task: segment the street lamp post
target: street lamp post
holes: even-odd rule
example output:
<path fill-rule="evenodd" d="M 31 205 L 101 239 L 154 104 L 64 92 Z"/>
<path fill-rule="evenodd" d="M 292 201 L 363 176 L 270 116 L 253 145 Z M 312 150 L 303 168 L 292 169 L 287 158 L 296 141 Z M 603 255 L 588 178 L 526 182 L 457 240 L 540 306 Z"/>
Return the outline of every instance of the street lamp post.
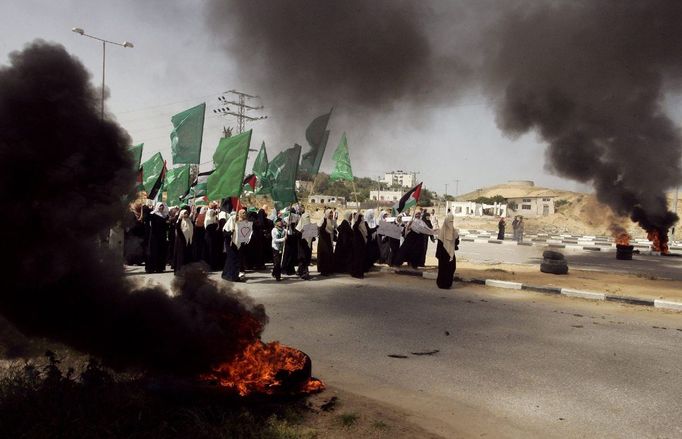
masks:
<path fill-rule="evenodd" d="M 72 31 L 79 34 L 96 40 L 102 42 L 102 79 L 101 102 L 101 118 L 103 121 L 104 115 L 104 105 L 105 83 L 105 76 L 106 54 L 106 45 L 107 43 L 119 46 L 126 48 L 133 48 L 134 46 L 131 42 L 125 41 L 122 43 L 107 40 L 91 35 L 87 34 L 82 28 L 72 28 Z"/>

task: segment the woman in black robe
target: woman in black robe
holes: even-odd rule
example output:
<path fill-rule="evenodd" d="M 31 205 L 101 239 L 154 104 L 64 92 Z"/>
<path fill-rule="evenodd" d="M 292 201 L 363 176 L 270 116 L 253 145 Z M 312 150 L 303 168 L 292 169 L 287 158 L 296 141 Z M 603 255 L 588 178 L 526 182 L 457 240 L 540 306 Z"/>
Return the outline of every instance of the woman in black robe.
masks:
<path fill-rule="evenodd" d="M 423 249 L 420 255 L 418 266 L 423 268 L 426 264 L 426 257 L 428 250 L 428 244 L 430 239 L 431 242 L 435 242 L 435 238 L 431 235 L 423 235 Z M 430 215 L 428 212 L 424 212 L 422 216 L 422 220 L 427 227 L 433 230 L 433 225 L 430 219 Z"/>
<path fill-rule="evenodd" d="M 367 264 L 367 234 L 368 232 L 366 223 L 362 214 L 358 214 L 355 222 L 353 226 L 352 244 L 353 254 L 351 261 L 350 272 L 352 277 L 363 279 Z"/>
<path fill-rule="evenodd" d="M 175 236 L 173 266 L 174 274 L 178 274 L 186 264 L 192 262 L 192 257 L 193 225 L 189 217 L 189 212 L 186 210 L 181 210 L 175 222 Z"/>
<path fill-rule="evenodd" d="M 367 253 L 365 265 L 365 272 L 369 271 L 379 259 L 380 255 L 378 239 L 376 232 L 378 226 L 374 217 L 374 209 L 367 209 L 364 216 L 367 230 L 367 240 L 366 251 Z"/>
<path fill-rule="evenodd" d="M 219 236 L 219 254 L 217 264 L 217 270 L 221 270 L 225 266 L 226 256 L 226 244 L 223 230 L 226 224 L 228 216 L 227 212 L 223 211 L 218 212 L 218 229 L 217 229 Z"/>
<path fill-rule="evenodd" d="M 406 235 L 403 244 L 400 246 L 395 264 L 399 266 L 406 261 L 411 267 L 417 269 L 422 259 L 422 255 L 424 251 L 424 238 L 435 233 L 420 219 L 420 215 L 418 212 L 412 221 L 408 225 L 406 229 Z"/>
<path fill-rule="evenodd" d="M 145 271 L 149 273 L 161 273 L 165 271 L 167 255 L 167 246 L 168 224 L 167 220 L 168 214 L 168 209 L 163 203 L 159 203 L 149 217 L 150 225 L 150 229 L 148 249 L 148 257 L 145 268 Z"/>
<path fill-rule="evenodd" d="M 337 232 L 336 245 L 333 256 L 334 266 L 334 271 L 337 273 L 349 273 L 353 251 L 352 245 L 353 241 L 353 231 L 350 224 L 351 212 L 347 210 L 344 214 L 344 218 L 337 228 Z M 318 256 L 319 254 L 319 242 L 318 244 Z"/>
<path fill-rule="evenodd" d="M 311 263 L 312 255 L 312 241 L 314 238 L 303 239 L 302 235 L 304 226 L 311 223 L 310 216 L 308 213 L 302 212 L 301 216 L 297 224 L 295 231 L 299 236 L 298 239 L 298 264 L 297 275 L 304 280 L 310 280 L 309 267 Z"/>
<path fill-rule="evenodd" d="M 458 250 L 459 239 L 457 230 L 454 227 L 454 215 L 448 214 L 445 219 L 443 225 L 438 233 L 438 242 L 436 252 L 436 257 L 438 260 L 438 273 L 436 282 L 438 287 L 442 289 L 448 289 L 452 286 L 456 264 L 455 250 Z"/>
<path fill-rule="evenodd" d="M 317 264 L 318 272 L 323 276 L 330 276 L 335 270 L 335 264 L 334 266 L 335 256 L 333 247 L 334 233 L 335 233 L 334 228 L 333 211 L 328 209 L 318 226 Z"/>
<path fill-rule="evenodd" d="M 235 215 L 229 217 L 223 230 L 225 239 L 226 259 L 222 274 L 223 279 L 233 282 L 241 282 L 245 281 L 240 276 L 240 251 L 237 245 L 237 231 L 236 222 L 245 220 L 246 218 L 245 212 L 242 210 Z"/>
<path fill-rule="evenodd" d="M 127 265 L 142 265 L 144 261 L 145 248 L 144 247 L 145 227 L 142 218 L 142 206 L 138 205 L 131 210 L 126 218 L 124 233 L 124 257 Z"/>
<path fill-rule="evenodd" d="M 197 262 L 204 260 L 205 231 L 204 224 L 206 213 L 209 207 L 205 206 L 199 207 L 197 205 L 193 219 L 194 231 L 194 238 L 192 242 L 192 261 Z"/>
<path fill-rule="evenodd" d="M 505 236 L 506 221 L 504 217 L 500 217 L 500 219 L 498 223 L 498 232 L 497 239 L 500 240 L 504 240 Z"/>
<path fill-rule="evenodd" d="M 298 242 L 300 238 L 300 234 L 296 233 L 297 215 L 290 210 L 287 220 L 287 224 L 285 228 L 286 234 L 286 238 L 283 249 L 282 262 L 282 273 L 288 275 L 296 275 L 296 268 L 298 264 Z"/>
<path fill-rule="evenodd" d="M 223 241 L 219 226 L 218 214 L 216 205 L 211 205 L 206 213 L 206 216 L 204 220 L 204 227 L 205 231 L 204 236 L 204 259 L 207 263 L 211 271 L 218 271 L 222 265 L 221 264 L 221 255 L 223 247 Z"/>
<path fill-rule="evenodd" d="M 263 226 L 256 211 L 250 211 L 247 215 L 247 219 L 252 222 L 252 234 L 248 243 L 243 246 L 246 256 L 247 269 L 260 270 L 265 269 L 265 264 L 263 248 Z"/>
<path fill-rule="evenodd" d="M 175 251 L 176 229 L 177 221 L 180 210 L 176 207 L 170 209 L 168 221 L 169 225 L 168 230 L 168 243 L 167 262 L 172 270 L 174 270 L 175 264 Z"/>
<path fill-rule="evenodd" d="M 260 226 L 262 238 L 261 244 L 263 259 L 264 264 L 273 262 L 272 255 L 272 230 L 274 226 L 273 220 L 269 219 L 265 209 L 268 206 L 263 206 L 258 212 L 257 217 L 257 221 Z"/>

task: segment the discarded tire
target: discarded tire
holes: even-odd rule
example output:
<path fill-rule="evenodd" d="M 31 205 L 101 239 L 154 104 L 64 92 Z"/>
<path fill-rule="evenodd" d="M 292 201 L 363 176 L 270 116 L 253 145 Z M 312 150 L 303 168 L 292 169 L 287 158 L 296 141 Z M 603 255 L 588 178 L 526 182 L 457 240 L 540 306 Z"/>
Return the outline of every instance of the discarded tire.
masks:
<path fill-rule="evenodd" d="M 567 261 L 564 259 L 560 260 L 554 259 L 544 259 L 543 262 L 544 264 L 549 265 L 567 266 Z"/>
<path fill-rule="evenodd" d="M 616 252 L 616 258 L 619 260 L 632 260 L 632 257 L 634 246 L 630 245 L 622 245 L 618 244 L 616 247 L 617 251 Z"/>
<path fill-rule="evenodd" d="M 565 260 L 565 258 L 563 254 L 555 251 L 549 250 L 545 250 L 543 253 L 543 258 L 546 260 Z"/>
<path fill-rule="evenodd" d="M 540 272 L 547 273 L 561 275 L 568 273 L 568 267 L 564 260 L 564 264 L 550 263 L 543 262 L 540 267 Z"/>

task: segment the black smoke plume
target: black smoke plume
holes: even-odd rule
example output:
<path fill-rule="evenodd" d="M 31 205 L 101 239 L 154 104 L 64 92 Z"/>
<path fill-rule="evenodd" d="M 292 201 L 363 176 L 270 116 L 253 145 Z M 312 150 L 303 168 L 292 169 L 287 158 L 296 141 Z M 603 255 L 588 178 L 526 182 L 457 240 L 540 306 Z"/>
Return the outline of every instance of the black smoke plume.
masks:
<path fill-rule="evenodd" d="M 609 0 L 543 1 L 477 1 L 405 0 L 328 2 L 312 0 L 213 0 L 209 5 L 209 22 L 245 77 L 286 105 L 282 110 L 296 115 L 321 102 L 340 108 L 354 106 L 354 126 L 371 124 L 372 119 L 362 108 L 383 112 L 407 106 L 413 115 L 429 111 L 429 107 L 451 104 L 467 90 L 483 90 L 497 110 L 498 127 L 511 137 L 534 131 L 547 143 L 547 167 L 555 174 L 594 185 L 599 200 L 611 207 L 616 214 L 633 218 L 646 228 L 668 229 L 677 219 L 668 212 L 664 191 L 680 183 L 680 131 L 666 114 L 662 104 L 666 93 L 680 87 L 682 77 L 682 31 L 682 2 L 676 0 L 630 1 Z"/>
<path fill-rule="evenodd" d="M 615 1 L 579 1 L 532 4 L 511 12 L 502 18 L 494 34 L 495 44 L 488 46 L 489 57 L 483 71 L 489 90 L 502 99 L 497 106 L 499 127 L 512 136 L 535 130 L 548 144 L 547 167 L 556 174 L 593 185 L 598 199 L 608 205 L 619 215 L 629 216 L 647 230 L 654 228 L 663 232 L 677 221 L 677 216 L 667 211 L 665 190 L 679 184 L 682 174 L 680 167 L 681 141 L 679 129 L 665 113 L 663 102 L 667 87 L 678 85 L 682 68 L 682 33 L 678 31 L 682 16 L 682 1 L 623 2 Z"/>
<path fill-rule="evenodd" d="M 45 337 L 101 358 L 110 366 L 182 374 L 196 374 L 228 360 L 245 345 L 259 336 L 267 320 L 262 306 L 254 304 L 222 283 L 211 281 L 201 269 L 193 268 L 174 281 L 172 298 L 162 287 L 138 284 L 124 275 L 122 261 L 98 245 L 98 236 L 122 218 L 125 207 L 124 198 L 135 186 L 135 174 L 128 148 L 131 143 L 127 134 L 109 118 L 101 120 L 99 94 L 89 83 L 90 76 L 82 64 L 59 45 L 36 41 L 9 55 L 9 65 L 0 67 L 0 193 L 6 208 L 0 219 L 3 259 L 0 269 L 2 288 L 0 295 L 0 313 L 25 335 Z"/>

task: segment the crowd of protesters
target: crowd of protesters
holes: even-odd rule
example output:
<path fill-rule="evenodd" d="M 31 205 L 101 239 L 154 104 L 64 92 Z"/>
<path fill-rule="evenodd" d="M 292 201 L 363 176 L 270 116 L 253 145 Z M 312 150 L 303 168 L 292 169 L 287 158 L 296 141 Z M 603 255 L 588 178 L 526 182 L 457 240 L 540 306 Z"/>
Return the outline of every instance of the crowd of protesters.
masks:
<path fill-rule="evenodd" d="M 440 225 L 434 211 L 419 209 L 392 217 L 390 211 L 346 211 L 341 214 L 335 209 L 324 209 L 322 218 L 315 223 L 302 205 L 297 204 L 280 211 L 269 211 L 267 206 L 236 209 L 232 212 L 215 202 L 202 206 L 169 207 L 163 202 L 131 205 L 130 218 L 125 228 L 124 252 L 126 263 L 130 265 L 143 265 L 148 273 L 163 273 L 168 265 L 176 274 L 188 263 L 203 262 L 210 271 L 222 271 L 222 277 L 228 281 L 241 282 L 246 280 L 245 272 L 270 270 L 273 277 L 279 282 L 286 276 L 295 276 L 308 281 L 311 277 L 309 267 L 313 263 L 312 254 L 315 249 L 318 275 L 325 277 L 335 274 L 347 274 L 360 279 L 376 264 L 395 266 L 407 264 L 413 268 L 424 267 L 429 242 L 437 244 L 436 257 L 438 261 L 438 286 L 445 289 L 451 286 L 456 266 L 455 251 L 460 241 L 452 213 L 448 213 Z M 381 222 L 394 223 L 392 236 L 382 234 Z M 248 239 L 239 236 L 241 230 L 248 232 Z"/>

